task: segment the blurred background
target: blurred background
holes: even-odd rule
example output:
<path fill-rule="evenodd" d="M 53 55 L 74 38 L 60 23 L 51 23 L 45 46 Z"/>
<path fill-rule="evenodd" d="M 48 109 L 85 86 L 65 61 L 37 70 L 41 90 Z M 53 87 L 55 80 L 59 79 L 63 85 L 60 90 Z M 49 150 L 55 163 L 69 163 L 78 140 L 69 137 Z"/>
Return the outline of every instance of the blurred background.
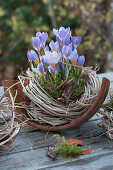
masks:
<path fill-rule="evenodd" d="M 17 79 L 18 74 L 27 69 L 28 65 L 27 56 L 27 50 L 32 48 L 32 44 L 31 42 L 32 36 L 35 36 L 35 32 L 42 31 L 48 32 L 49 36 L 47 43 L 49 43 L 52 38 L 55 39 L 52 31 L 53 27 L 58 28 L 61 26 L 67 27 L 70 26 L 73 35 L 79 35 L 82 37 L 82 41 L 78 48 L 79 54 L 84 54 L 86 58 L 85 66 L 91 66 L 96 67 L 97 64 L 100 68 L 99 73 L 104 72 L 113 71 L 113 18 L 112 14 L 113 10 L 113 0 L 0 0 L 0 86 L 3 79 Z"/>

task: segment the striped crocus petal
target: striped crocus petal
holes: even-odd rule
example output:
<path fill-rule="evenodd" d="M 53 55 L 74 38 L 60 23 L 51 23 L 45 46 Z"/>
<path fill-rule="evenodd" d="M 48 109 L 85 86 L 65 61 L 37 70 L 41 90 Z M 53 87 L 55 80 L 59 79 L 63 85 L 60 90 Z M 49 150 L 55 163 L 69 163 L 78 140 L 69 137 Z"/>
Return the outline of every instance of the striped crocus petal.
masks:
<path fill-rule="evenodd" d="M 38 73 L 42 76 L 44 77 L 44 66 L 43 68 L 42 64 L 38 64 L 37 69 L 38 69 Z"/>
<path fill-rule="evenodd" d="M 78 56 L 77 51 L 78 50 L 74 49 L 69 57 L 69 61 L 70 59 L 72 63 L 72 65 L 76 65 L 77 64 Z"/>
<path fill-rule="evenodd" d="M 45 47 L 45 51 L 49 51 L 49 48 L 47 44 Z"/>
<path fill-rule="evenodd" d="M 71 33 L 69 33 L 65 36 L 64 41 L 64 45 L 68 46 L 71 42 L 70 35 L 71 37 Z"/>
<path fill-rule="evenodd" d="M 40 33 L 42 32 L 37 32 L 36 35 L 37 38 L 39 38 L 42 44 L 45 45 L 46 41 L 48 37 L 48 36 L 47 32 L 44 32 Z"/>
<path fill-rule="evenodd" d="M 37 37 L 32 37 L 32 42 L 33 46 L 36 50 L 40 50 L 41 46 L 41 42 L 39 38 Z"/>
<path fill-rule="evenodd" d="M 56 66 L 57 66 L 57 70 L 59 73 L 60 69 L 60 66 L 58 62 Z"/>
<path fill-rule="evenodd" d="M 33 50 L 29 51 L 29 49 L 27 53 L 28 60 L 33 61 L 37 64 L 39 63 L 39 59 L 37 53 Z"/>
<path fill-rule="evenodd" d="M 33 72 L 34 72 L 38 73 L 38 69 L 36 68 L 32 68 Z"/>
<path fill-rule="evenodd" d="M 53 33 L 61 39 L 65 38 L 66 35 L 68 35 L 66 34 L 70 32 L 70 27 L 66 28 L 62 27 L 61 26 L 59 30 L 58 30 L 54 28 L 53 29 Z"/>
<path fill-rule="evenodd" d="M 70 27 L 66 28 L 62 27 L 61 26 L 59 30 L 54 28 L 53 27 L 53 32 L 56 36 L 56 39 L 60 46 L 65 45 L 69 45 L 71 42 L 70 38 L 71 36 Z"/>
<path fill-rule="evenodd" d="M 62 27 L 60 27 L 59 32 L 60 37 L 64 38 L 70 31 L 70 27 L 66 28 Z"/>
<path fill-rule="evenodd" d="M 47 64 L 48 65 L 45 60 L 45 56 L 40 56 L 40 60 L 46 68 Z"/>
<path fill-rule="evenodd" d="M 48 67 L 50 73 L 54 76 L 55 76 L 55 74 L 56 68 L 51 66 Z"/>
<path fill-rule="evenodd" d="M 65 58 L 67 59 L 70 55 L 72 51 L 72 44 L 67 45 L 69 46 L 64 45 L 62 49 L 62 53 Z"/>
<path fill-rule="evenodd" d="M 48 36 L 47 32 L 43 32 L 41 36 L 41 41 L 44 45 L 46 41 L 48 37 Z"/>
<path fill-rule="evenodd" d="M 74 37 L 76 36 L 72 36 L 71 39 L 72 43 L 74 47 L 77 47 L 81 41 L 81 37 L 79 36 Z"/>
<path fill-rule="evenodd" d="M 56 52 L 60 50 L 59 45 L 60 44 L 56 41 L 55 43 L 52 39 L 49 45 L 49 47 L 53 50 L 51 51 L 56 51 Z"/>
<path fill-rule="evenodd" d="M 84 65 L 85 59 L 84 55 L 81 56 L 80 55 L 77 62 L 78 66 L 83 66 Z"/>
<path fill-rule="evenodd" d="M 46 80 L 49 80 L 49 77 L 47 71 L 46 71 L 44 76 Z"/>
<path fill-rule="evenodd" d="M 39 65 L 38 63 L 37 68 L 32 68 L 33 71 L 39 74 L 44 77 L 45 73 L 44 72 L 44 68 L 40 63 Z"/>

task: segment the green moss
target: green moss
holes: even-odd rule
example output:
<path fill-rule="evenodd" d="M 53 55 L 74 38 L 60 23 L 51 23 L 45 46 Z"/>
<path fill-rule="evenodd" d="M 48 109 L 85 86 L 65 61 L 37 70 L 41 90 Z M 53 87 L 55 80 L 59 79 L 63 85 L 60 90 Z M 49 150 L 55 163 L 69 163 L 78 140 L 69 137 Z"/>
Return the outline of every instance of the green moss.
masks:
<path fill-rule="evenodd" d="M 66 85 L 64 85 L 61 89 L 55 90 L 56 87 L 53 87 L 53 84 L 48 84 L 50 85 L 42 85 L 42 86 L 47 93 L 52 97 L 55 99 L 61 98 L 61 96 L 66 87 Z M 79 99 L 84 92 L 85 92 L 85 83 L 86 85 L 85 80 L 81 79 L 79 82 L 79 84 L 75 86 L 74 90 L 70 98 L 71 100 L 75 100 Z"/>
<path fill-rule="evenodd" d="M 59 90 L 55 91 L 53 91 L 51 95 L 53 98 L 58 99 L 60 96 L 61 98 L 62 90 L 57 91 Z"/>
<path fill-rule="evenodd" d="M 79 83 L 79 85 L 76 85 L 73 92 L 71 96 L 71 99 L 75 100 L 80 98 L 83 93 L 84 95 L 85 89 L 85 84 L 86 84 L 85 80 L 81 79 Z"/>
<path fill-rule="evenodd" d="M 42 86 L 44 89 L 49 95 L 55 99 L 59 99 L 57 98 L 61 97 L 61 95 L 63 91 L 61 90 L 55 90 L 50 86 L 43 86 L 45 85 Z"/>
<path fill-rule="evenodd" d="M 81 155 L 81 153 L 83 149 L 84 148 L 81 148 L 76 145 L 71 145 L 67 143 L 64 137 L 61 138 L 62 141 L 60 145 L 56 148 L 56 152 L 60 155 L 62 155 L 64 157 L 73 158 L 71 157 L 76 157 L 80 155 Z"/>

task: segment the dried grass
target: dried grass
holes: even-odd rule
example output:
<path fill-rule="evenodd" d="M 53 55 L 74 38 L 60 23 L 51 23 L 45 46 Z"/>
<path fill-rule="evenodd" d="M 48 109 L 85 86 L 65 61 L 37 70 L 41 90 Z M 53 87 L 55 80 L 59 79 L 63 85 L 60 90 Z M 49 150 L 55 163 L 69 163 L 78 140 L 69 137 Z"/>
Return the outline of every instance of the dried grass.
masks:
<path fill-rule="evenodd" d="M 15 97 L 13 97 L 10 91 L 10 89 L 8 89 L 10 98 L 5 97 L 5 92 L 0 98 L 0 150 L 2 150 L 5 146 L 6 145 L 12 141 L 13 141 L 14 138 L 18 133 L 20 129 L 20 126 L 17 121 L 15 121 L 16 116 L 15 111 L 15 106 L 14 104 L 17 93 L 16 93 Z"/>
<path fill-rule="evenodd" d="M 102 108 L 99 112 L 102 116 L 102 129 L 104 133 L 105 135 L 106 133 L 106 135 L 109 139 L 113 139 L 113 107 L 110 112 L 110 109 L 108 112 L 108 108 L 107 110 L 104 106 L 103 109 Z M 110 101 L 111 97 L 113 98 L 113 89 L 110 89 L 110 90 L 107 97 L 107 101 Z"/>

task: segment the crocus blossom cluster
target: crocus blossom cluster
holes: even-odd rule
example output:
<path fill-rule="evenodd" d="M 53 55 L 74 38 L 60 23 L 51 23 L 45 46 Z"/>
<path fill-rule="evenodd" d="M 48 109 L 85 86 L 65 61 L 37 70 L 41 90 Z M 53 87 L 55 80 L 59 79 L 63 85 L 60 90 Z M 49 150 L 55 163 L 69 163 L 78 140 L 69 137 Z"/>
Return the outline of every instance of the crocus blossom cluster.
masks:
<path fill-rule="evenodd" d="M 84 55 L 80 56 L 78 55 L 77 51 L 77 47 L 81 41 L 81 37 L 79 36 L 72 36 L 71 34 L 70 27 L 67 28 L 61 27 L 58 29 L 53 28 L 53 32 L 56 37 L 56 41 L 51 40 L 49 44 L 47 46 L 46 43 L 48 37 L 48 33 L 44 32 L 37 32 L 35 37 L 32 37 L 32 44 L 34 48 L 34 50 L 28 51 L 27 54 L 28 60 L 29 60 L 31 64 L 31 68 L 34 74 L 38 76 L 40 79 L 42 83 L 53 83 L 56 85 L 60 84 L 62 80 L 68 80 L 73 79 L 75 83 L 79 80 L 83 65 L 84 65 L 85 59 Z"/>

